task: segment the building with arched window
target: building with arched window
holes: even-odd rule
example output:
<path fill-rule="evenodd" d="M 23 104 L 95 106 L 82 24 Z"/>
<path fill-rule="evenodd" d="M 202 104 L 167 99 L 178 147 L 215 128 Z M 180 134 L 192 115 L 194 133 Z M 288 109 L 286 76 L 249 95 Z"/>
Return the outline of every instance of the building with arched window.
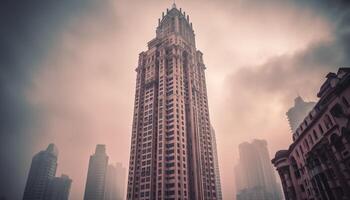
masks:
<path fill-rule="evenodd" d="M 350 107 L 349 103 L 350 99 L 350 68 L 340 68 L 337 73 L 329 73 L 326 77 L 327 79 L 321 87 L 317 95 L 320 99 L 304 119 L 293 133 L 293 142 L 287 150 L 278 151 L 272 161 L 280 176 L 286 200 L 300 200 L 304 199 L 315 200 L 344 199 L 350 199 Z"/>

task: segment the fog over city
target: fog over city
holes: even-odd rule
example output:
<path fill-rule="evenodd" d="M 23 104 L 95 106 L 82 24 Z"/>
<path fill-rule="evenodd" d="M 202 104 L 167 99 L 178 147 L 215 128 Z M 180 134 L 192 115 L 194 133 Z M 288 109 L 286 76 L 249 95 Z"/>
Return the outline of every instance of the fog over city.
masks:
<path fill-rule="evenodd" d="M 0 106 L 0 197 L 21 200 L 32 156 L 54 142 L 58 148 L 58 174 L 68 174 L 73 181 L 70 195 L 71 199 L 83 199 L 89 156 L 94 153 L 96 144 L 104 144 L 111 163 L 121 162 L 127 168 L 129 161 L 130 143 L 138 57 L 140 52 L 147 50 L 147 43 L 154 38 L 158 20 L 167 9 L 171 7 L 172 1 L 150 0 L 146 1 L 136 0 L 35 0 L 31 1 L 3 0 L 0 7 L 0 91 L 1 95 Z M 339 67 L 350 67 L 350 6 L 347 0 L 330 1 L 324 0 L 214 0 L 177 0 L 175 4 L 189 15 L 196 35 L 196 48 L 202 52 L 206 68 L 206 77 L 211 124 L 215 130 L 223 195 L 223 199 L 235 199 L 235 184 L 234 167 L 239 160 L 238 144 L 258 138 L 266 140 L 271 158 L 279 149 L 286 149 L 293 139 L 286 115 L 289 108 L 293 106 L 295 97 L 300 95 L 307 101 L 317 101 L 316 95 L 328 72 L 336 72 Z"/>

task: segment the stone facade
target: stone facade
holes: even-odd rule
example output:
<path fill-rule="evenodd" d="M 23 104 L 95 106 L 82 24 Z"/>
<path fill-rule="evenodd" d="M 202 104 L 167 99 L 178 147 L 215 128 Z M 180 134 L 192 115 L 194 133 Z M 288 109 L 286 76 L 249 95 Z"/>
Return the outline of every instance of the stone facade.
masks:
<path fill-rule="evenodd" d="M 319 100 L 293 134 L 293 141 L 288 150 L 282 150 L 277 152 L 272 162 L 277 169 L 280 176 L 286 200 L 301 200 L 305 199 L 316 200 L 325 200 L 334 199 L 338 200 L 345 199 L 350 199 L 350 100 L 350 68 L 340 68 L 337 73 L 329 73 L 326 77 L 327 79 L 321 88 L 318 94 Z"/>

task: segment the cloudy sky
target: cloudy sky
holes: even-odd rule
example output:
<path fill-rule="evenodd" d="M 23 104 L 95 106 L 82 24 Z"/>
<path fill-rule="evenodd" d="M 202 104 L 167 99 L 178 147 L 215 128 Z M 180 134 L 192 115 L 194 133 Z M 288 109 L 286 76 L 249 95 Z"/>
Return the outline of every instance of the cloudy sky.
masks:
<path fill-rule="evenodd" d="M 89 157 L 98 142 L 106 145 L 111 162 L 128 163 L 135 83 L 138 54 L 146 49 L 147 42 L 154 38 L 158 17 L 173 3 L 169 0 L 60 0 L 34 0 L 30 1 L 2 0 L 0 7 L 0 141 L 0 195 L 12 199 L 21 199 L 32 156 L 53 141 L 60 150 L 58 174 L 65 173 L 73 179 L 71 199 L 82 199 Z M 285 114 L 298 93 L 308 100 L 316 100 L 316 94 L 327 73 L 349 65 L 350 41 L 350 4 L 345 0 L 224 0 L 178 0 L 176 4 L 188 13 L 195 29 L 197 48 L 204 53 L 211 120 L 216 132 L 224 199 L 234 199 L 234 181 L 233 168 L 238 158 L 237 153 L 237 144 L 256 138 L 268 140 L 271 157 L 277 150 L 289 147 L 291 136 Z"/>

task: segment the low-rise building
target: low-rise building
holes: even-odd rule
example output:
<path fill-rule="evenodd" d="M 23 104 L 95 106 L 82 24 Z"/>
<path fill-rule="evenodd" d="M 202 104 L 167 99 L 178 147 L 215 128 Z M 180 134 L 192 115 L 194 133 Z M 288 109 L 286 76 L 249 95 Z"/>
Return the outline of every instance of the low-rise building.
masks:
<path fill-rule="evenodd" d="M 340 68 L 337 73 L 330 73 L 326 76 L 327 80 L 322 85 L 317 95 L 320 99 L 294 132 L 293 135 L 293 142 L 287 150 L 278 151 L 272 161 L 280 176 L 286 200 L 300 200 L 307 199 L 311 200 L 346 199 L 350 199 L 350 98 L 350 68 Z"/>

